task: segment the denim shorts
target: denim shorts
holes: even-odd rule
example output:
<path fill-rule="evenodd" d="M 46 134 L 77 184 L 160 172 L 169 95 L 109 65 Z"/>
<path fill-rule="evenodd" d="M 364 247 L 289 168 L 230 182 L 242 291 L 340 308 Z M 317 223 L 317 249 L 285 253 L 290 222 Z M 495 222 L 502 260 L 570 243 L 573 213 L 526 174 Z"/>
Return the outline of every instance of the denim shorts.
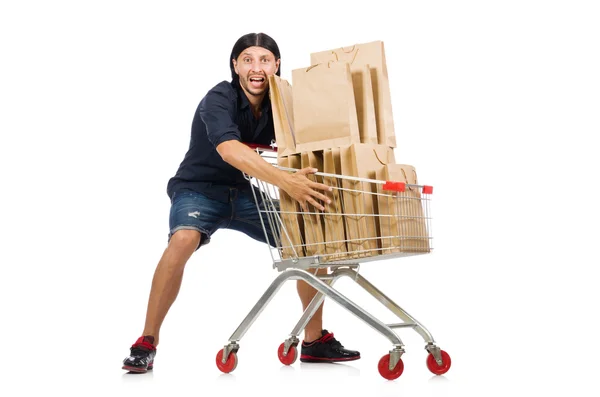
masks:
<path fill-rule="evenodd" d="M 273 232 L 266 214 L 260 214 L 257 208 L 257 204 L 251 190 L 247 189 L 229 188 L 229 200 L 217 200 L 206 194 L 188 190 L 176 192 L 172 195 L 169 222 L 170 231 L 168 237 L 169 242 L 175 232 L 182 229 L 195 230 L 201 232 L 201 241 L 197 249 L 201 246 L 209 243 L 212 235 L 219 229 L 230 229 L 239 231 L 260 242 L 268 242 L 273 247 L 276 245 Z M 273 200 L 276 210 L 279 210 L 279 200 Z M 259 198 L 259 205 L 262 210 L 262 202 Z M 258 191 L 256 196 L 260 197 Z"/>

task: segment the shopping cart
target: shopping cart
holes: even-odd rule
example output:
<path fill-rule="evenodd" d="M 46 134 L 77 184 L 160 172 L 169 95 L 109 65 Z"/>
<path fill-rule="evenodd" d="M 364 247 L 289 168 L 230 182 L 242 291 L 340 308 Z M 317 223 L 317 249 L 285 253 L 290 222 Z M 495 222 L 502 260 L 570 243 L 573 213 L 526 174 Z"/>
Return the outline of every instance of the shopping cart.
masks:
<path fill-rule="evenodd" d="M 249 175 L 245 175 L 251 185 L 265 234 L 273 261 L 273 267 L 280 272 L 216 356 L 216 365 L 224 374 L 235 370 L 238 360 L 237 355 L 240 340 L 283 284 L 289 280 L 303 280 L 318 291 L 287 339 L 280 345 L 277 354 L 282 364 L 292 365 L 298 357 L 297 345 L 301 342 L 298 337 L 326 297 L 336 302 L 390 340 L 393 348 L 379 360 L 378 366 L 379 374 L 390 381 L 402 375 L 404 366 L 401 356 L 405 353 L 404 345 L 394 329 L 411 328 L 424 339 L 427 353 L 426 364 L 431 372 L 437 375 L 445 374 L 451 366 L 451 357 L 437 346 L 431 334 L 426 328 L 359 273 L 360 263 L 429 253 L 432 249 L 430 205 L 433 187 L 421 185 L 353 177 L 329 173 L 318 172 L 307 177 L 334 188 L 328 194 L 332 204 L 325 205 L 325 212 L 309 206 L 307 211 L 277 187 Z M 385 324 L 332 287 L 341 276 L 349 277 L 379 301 L 400 319 L 400 323 Z M 262 155 L 265 160 L 287 172 L 295 172 L 299 169 L 277 166 L 276 148 L 272 146 L 248 145 Z M 320 268 L 329 268 L 327 274 L 320 275 L 310 272 Z"/>

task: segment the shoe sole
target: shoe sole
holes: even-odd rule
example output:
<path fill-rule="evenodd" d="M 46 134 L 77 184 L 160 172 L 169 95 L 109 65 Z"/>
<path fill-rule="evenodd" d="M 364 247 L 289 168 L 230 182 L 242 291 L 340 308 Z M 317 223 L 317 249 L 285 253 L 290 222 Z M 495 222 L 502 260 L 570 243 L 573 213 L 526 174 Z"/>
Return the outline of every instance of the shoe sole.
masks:
<path fill-rule="evenodd" d="M 335 362 L 344 362 L 357 360 L 361 358 L 359 354 L 359 356 L 350 357 L 346 358 L 322 358 L 310 356 L 306 356 L 302 355 L 300 357 L 300 361 L 302 362 L 321 363 L 326 362 L 330 363 Z"/>
<path fill-rule="evenodd" d="M 148 371 L 153 369 L 153 366 L 149 366 L 147 369 L 145 368 L 136 367 L 124 365 L 122 368 L 122 369 L 130 372 L 139 373 L 145 373 Z"/>

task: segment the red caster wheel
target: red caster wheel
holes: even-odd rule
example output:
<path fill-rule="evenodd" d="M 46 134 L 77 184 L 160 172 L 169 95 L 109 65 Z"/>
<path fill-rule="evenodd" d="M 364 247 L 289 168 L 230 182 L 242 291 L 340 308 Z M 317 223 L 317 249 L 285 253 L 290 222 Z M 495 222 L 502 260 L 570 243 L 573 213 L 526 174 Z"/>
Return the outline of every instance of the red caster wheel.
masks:
<path fill-rule="evenodd" d="M 380 360 L 378 365 L 378 369 L 381 376 L 388 380 L 393 380 L 398 378 L 402 374 L 404 369 L 404 365 L 402 359 L 399 360 L 395 367 L 391 371 L 389 368 L 390 358 L 390 354 L 385 354 Z"/>
<path fill-rule="evenodd" d="M 441 375 L 446 373 L 450 369 L 451 363 L 451 359 L 449 355 L 445 351 L 441 350 L 440 351 L 442 358 L 442 366 L 438 365 L 432 353 L 430 353 L 427 357 L 426 363 L 429 370 L 436 375 Z"/>
<path fill-rule="evenodd" d="M 290 347 L 286 356 L 283 355 L 284 349 L 285 344 L 283 343 L 279 346 L 278 351 L 278 357 L 281 363 L 285 365 L 292 365 L 296 360 L 298 356 L 296 346 L 290 346 Z"/>
<path fill-rule="evenodd" d="M 216 364 L 220 371 L 224 373 L 229 373 L 235 370 L 238 361 L 237 356 L 235 352 L 231 352 L 225 363 L 222 362 L 223 354 L 223 348 L 216 354 Z"/>

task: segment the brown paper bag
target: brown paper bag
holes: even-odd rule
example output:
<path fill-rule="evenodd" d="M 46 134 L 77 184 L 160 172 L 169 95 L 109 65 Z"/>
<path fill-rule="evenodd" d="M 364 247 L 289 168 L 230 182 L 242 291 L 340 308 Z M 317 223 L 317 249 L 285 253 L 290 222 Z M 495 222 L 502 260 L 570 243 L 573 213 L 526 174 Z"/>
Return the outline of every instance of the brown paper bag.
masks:
<path fill-rule="evenodd" d="M 376 255 L 379 247 L 378 242 L 378 229 L 376 221 L 377 210 L 376 201 L 377 185 L 371 182 L 355 181 L 345 178 L 343 182 L 343 198 L 347 238 L 347 249 L 353 258 Z M 376 179 L 377 172 L 387 164 L 395 164 L 393 149 L 382 145 L 356 144 L 341 148 L 341 168 L 343 176 L 352 176 L 370 179 Z"/>
<path fill-rule="evenodd" d="M 378 143 L 390 147 L 396 147 L 396 141 L 392 111 L 391 98 L 385 54 L 384 45 L 382 41 L 376 41 L 372 42 L 357 44 L 349 47 L 345 47 L 313 53 L 311 53 L 311 64 L 325 63 L 331 61 L 344 61 L 349 62 L 352 72 L 361 72 L 362 68 L 366 65 L 370 66 L 373 89 L 373 93 L 378 133 Z M 356 105 L 361 106 L 360 101 Z"/>
<path fill-rule="evenodd" d="M 360 143 L 360 137 L 351 72 L 349 66 L 346 62 L 328 62 L 307 68 L 292 70 L 293 87 L 294 119 L 296 146 L 297 152 L 320 150 L 347 145 L 354 143 Z"/>
<path fill-rule="evenodd" d="M 404 192 L 384 191 L 383 185 L 379 185 L 378 206 L 380 218 L 379 222 L 382 253 L 409 252 L 430 252 L 430 247 L 426 222 L 424 215 L 421 191 L 417 188 L 407 186 Z M 409 184 L 418 184 L 416 171 L 413 166 L 401 164 L 390 164 L 380 169 L 376 175 L 379 180 L 402 182 Z"/>
<path fill-rule="evenodd" d="M 322 211 L 316 208 L 311 204 L 307 202 L 308 212 L 303 212 L 304 230 L 304 238 L 306 246 L 305 248 L 306 256 L 324 255 L 326 252 L 325 248 L 324 229 L 324 225 L 322 221 Z M 323 161 L 322 152 L 314 152 L 310 151 L 301 153 L 301 168 L 311 167 L 317 169 L 322 172 L 323 168 Z M 311 174 L 306 177 L 318 183 L 323 183 L 321 178 Z"/>
<path fill-rule="evenodd" d="M 299 203 L 286 193 L 283 189 L 279 189 L 280 201 L 280 213 L 282 224 L 280 228 L 281 248 L 281 259 L 292 259 L 305 256 L 304 248 L 303 235 L 304 226 Z M 278 158 L 278 165 L 284 167 L 300 169 L 300 158 L 296 155 Z"/>
<path fill-rule="evenodd" d="M 323 183 L 333 188 L 332 192 L 326 192 L 327 196 L 332 202 L 326 206 L 326 210 L 323 215 L 325 227 L 325 234 L 327 261 L 345 259 L 347 255 L 345 224 L 343 215 L 342 192 L 342 179 L 338 177 L 329 177 L 325 176 Z M 334 148 L 323 151 L 324 165 L 323 172 L 328 174 L 341 175 L 340 148 Z"/>
<path fill-rule="evenodd" d="M 296 153 L 294 130 L 293 107 L 293 100 L 292 87 L 289 82 L 275 75 L 269 76 L 269 95 L 271 103 L 277 148 L 278 157 L 282 157 Z"/>
<path fill-rule="evenodd" d="M 365 65 L 358 69 L 351 70 L 352 74 L 353 84 L 358 122 L 359 126 L 360 139 L 360 143 L 378 144 L 378 137 L 372 79 L 369 65 Z"/>

